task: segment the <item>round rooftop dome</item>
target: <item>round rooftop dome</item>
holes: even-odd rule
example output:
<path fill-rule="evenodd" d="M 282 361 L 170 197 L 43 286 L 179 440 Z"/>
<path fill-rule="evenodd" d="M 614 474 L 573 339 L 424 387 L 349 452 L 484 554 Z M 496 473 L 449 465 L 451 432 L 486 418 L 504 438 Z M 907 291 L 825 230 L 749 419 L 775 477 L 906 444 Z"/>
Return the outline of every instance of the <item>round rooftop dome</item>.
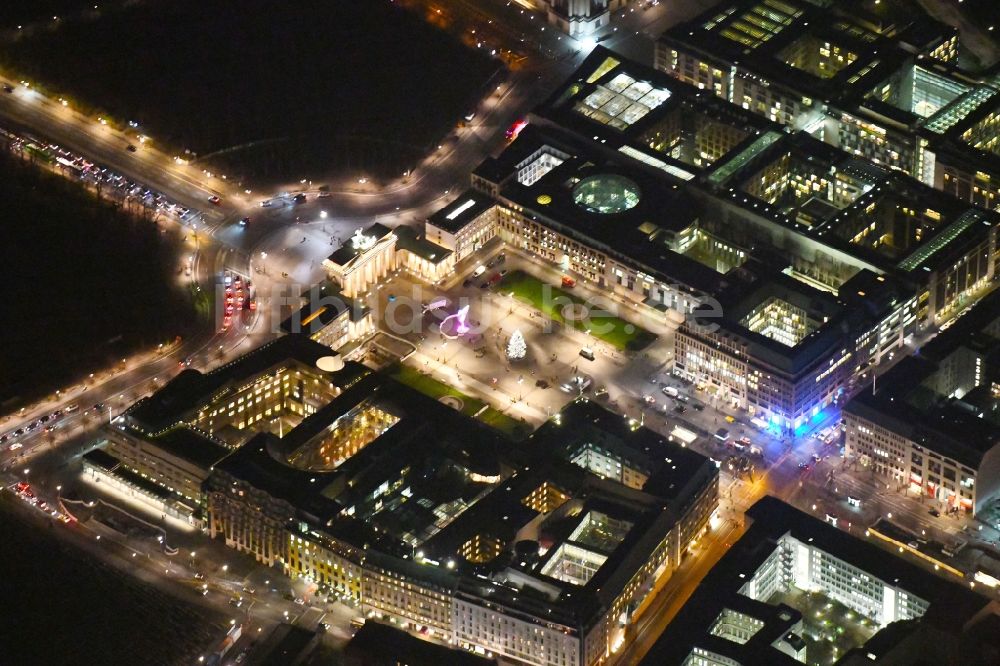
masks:
<path fill-rule="evenodd" d="M 316 367 L 323 372 L 336 372 L 342 370 L 344 367 L 344 363 L 343 358 L 338 354 L 328 356 L 324 356 L 316 360 Z"/>
<path fill-rule="evenodd" d="M 604 214 L 620 213 L 635 207 L 640 199 L 640 190 L 636 183 L 625 177 L 612 174 L 601 174 L 584 178 L 573 188 L 573 200 L 579 206 L 590 212 Z"/>

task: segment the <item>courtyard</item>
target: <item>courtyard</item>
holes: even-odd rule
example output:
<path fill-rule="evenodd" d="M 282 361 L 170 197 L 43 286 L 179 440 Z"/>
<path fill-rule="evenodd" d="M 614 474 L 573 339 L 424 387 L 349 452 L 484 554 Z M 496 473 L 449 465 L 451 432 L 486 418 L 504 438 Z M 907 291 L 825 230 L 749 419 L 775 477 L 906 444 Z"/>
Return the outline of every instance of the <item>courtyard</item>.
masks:
<path fill-rule="evenodd" d="M 864 644 L 875 634 L 878 629 L 874 622 L 860 615 L 843 604 L 821 593 L 812 593 L 792 588 L 789 592 L 777 592 L 768 602 L 774 604 L 782 603 L 795 609 L 802 613 L 803 631 L 801 636 L 806 643 L 807 664 L 823 666 L 835 663 L 849 650 Z"/>

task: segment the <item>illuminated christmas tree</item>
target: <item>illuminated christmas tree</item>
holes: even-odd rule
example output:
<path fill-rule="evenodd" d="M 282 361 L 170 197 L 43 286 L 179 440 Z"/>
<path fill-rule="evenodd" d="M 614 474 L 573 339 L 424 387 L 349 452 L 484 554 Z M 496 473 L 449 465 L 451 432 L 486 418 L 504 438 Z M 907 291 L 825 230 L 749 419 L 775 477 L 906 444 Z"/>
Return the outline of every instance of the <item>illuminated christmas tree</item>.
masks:
<path fill-rule="evenodd" d="M 509 360 L 519 360 L 524 358 L 527 350 L 523 334 L 519 330 L 515 330 L 512 334 L 509 340 L 506 351 Z"/>

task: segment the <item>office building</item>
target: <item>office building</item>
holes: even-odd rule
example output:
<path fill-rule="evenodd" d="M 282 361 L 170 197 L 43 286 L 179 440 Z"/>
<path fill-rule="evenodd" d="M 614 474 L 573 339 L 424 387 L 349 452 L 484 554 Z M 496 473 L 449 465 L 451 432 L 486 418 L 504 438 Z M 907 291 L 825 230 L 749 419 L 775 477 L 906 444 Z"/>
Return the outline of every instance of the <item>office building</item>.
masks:
<path fill-rule="evenodd" d="M 895 489 L 937 500 L 942 511 L 979 512 L 1000 494 L 1000 381 L 997 348 L 1000 337 L 1000 292 L 995 291 L 963 314 L 952 326 L 878 378 L 845 406 L 846 457 L 891 482 Z"/>
<path fill-rule="evenodd" d="M 748 529 L 711 569 L 641 663 L 699 666 L 830 664 L 994 663 L 1000 649 L 996 636 L 987 634 L 999 619 L 996 605 L 963 582 L 946 581 L 862 539 L 851 536 L 772 497 L 764 497 L 747 511 Z"/>
<path fill-rule="evenodd" d="M 801 132 L 786 131 L 780 124 L 598 46 L 567 81 L 528 117 L 529 123 L 501 153 L 484 161 L 472 174 L 472 191 L 461 195 L 425 225 L 427 238 L 453 238 L 455 246 L 491 236 L 561 271 L 569 279 L 594 285 L 642 316 L 687 320 L 677 334 L 676 371 L 759 420 L 793 431 L 855 390 L 865 368 L 894 358 L 914 334 L 935 328 L 992 287 L 996 274 L 998 216 Z M 453 217 L 445 230 L 440 219 Z"/>
<path fill-rule="evenodd" d="M 1000 179 L 1000 81 L 994 72 L 979 73 L 963 70 L 958 63 L 958 35 L 954 29 L 929 18 L 918 3 L 908 0 L 815 2 L 810 0 L 730 0 L 668 30 L 656 44 L 656 68 L 792 130 L 802 130 L 848 153 L 901 172 L 976 205 L 995 210 Z"/>

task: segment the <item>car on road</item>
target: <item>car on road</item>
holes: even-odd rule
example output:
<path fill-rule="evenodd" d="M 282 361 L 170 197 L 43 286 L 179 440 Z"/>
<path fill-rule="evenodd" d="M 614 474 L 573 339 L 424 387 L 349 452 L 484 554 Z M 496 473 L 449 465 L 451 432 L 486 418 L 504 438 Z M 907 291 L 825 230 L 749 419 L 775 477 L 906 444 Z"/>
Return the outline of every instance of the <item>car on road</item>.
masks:
<path fill-rule="evenodd" d="M 65 407 L 64 411 L 67 413 L 71 413 L 77 411 L 79 408 L 78 404 L 74 403 Z"/>
<path fill-rule="evenodd" d="M 208 202 L 214 205 L 219 205 L 221 201 L 220 197 L 216 195 L 213 195 L 207 198 Z"/>
<path fill-rule="evenodd" d="M 22 448 L 23 444 L 19 442 L 14 442 L 9 446 L 9 450 L 14 451 L 19 449 Z"/>
<path fill-rule="evenodd" d="M 293 198 L 293 203 L 298 204 L 305 203 L 307 199 L 307 195 L 304 193 L 297 193 Z"/>
<path fill-rule="evenodd" d="M 3 87 L 4 92 L 9 94 L 14 92 L 14 88 L 8 84 L 4 84 Z"/>
<path fill-rule="evenodd" d="M 265 200 L 260 202 L 260 207 L 265 208 L 270 207 L 273 203 L 269 200 Z"/>
<path fill-rule="evenodd" d="M 229 604 L 237 608 L 242 607 L 244 601 L 242 597 L 237 596 L 230 599 Z"/>
<path fill-rule="evenodd" d="M 128 144 L 126 148 L 127 151 L 133 153 L 137 151 L 137 150 L 136 146 L 132 144 Z"/>
<path fill-rule="evenodd" d="M 247 227 L 248 226 L 250 222 L 250 218 L 248 217 L 244 217 L 239 221 L 239 225 L 243 227 Z"/>
<path fill-rule="evenodd" d="M 807 471 L 810 469 L 810 465 L 808 463 L 804 462 L 800 462 L 799 464 L 798 462 L 798 467 L 800 470 Z"/>
<path fill-rule="evenodd" d="M 463 281 L 462 286 L 463 288 L 467 288 L 471 286 L 474 282 L 473 278 L 468 278 Z"/>
<path fill-rule="evenodd" d="M 936 517 L 940 517 L 941 514 L 939 510 L 933 508 L 928 511 L 928 512 L 931 516 Z"/>
<path fill-rule="evenodd" d="M 525 119 L 517 119 L 505 132 L 505 138 L 509 141 L 515 140 L 523 129 L 529 124 Z"/>

